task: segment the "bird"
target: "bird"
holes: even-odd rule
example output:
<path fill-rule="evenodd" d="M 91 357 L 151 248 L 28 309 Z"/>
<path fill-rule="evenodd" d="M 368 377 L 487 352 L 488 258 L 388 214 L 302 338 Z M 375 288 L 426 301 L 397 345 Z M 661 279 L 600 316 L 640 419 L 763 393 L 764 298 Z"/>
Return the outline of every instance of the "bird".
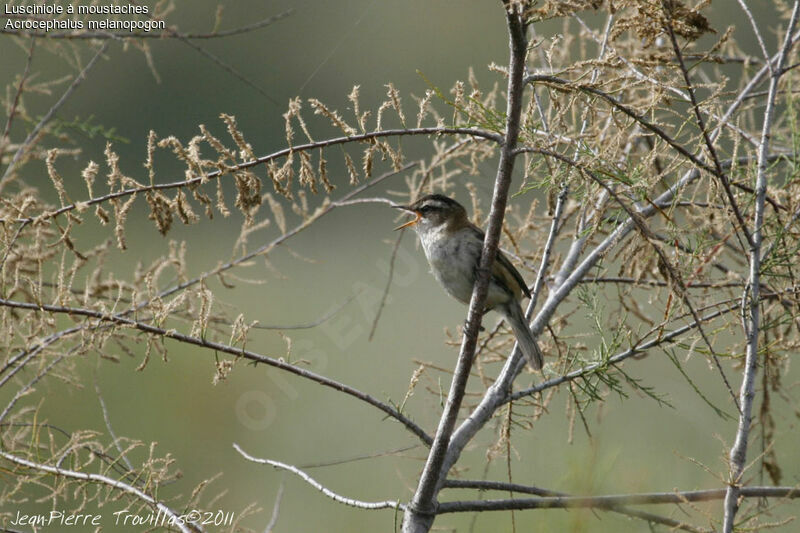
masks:
<path fill-rule="evenodd" d="M 484 232 L 469 221 L 466 209 L 454 199 L 441 194 L 430 194 L 422 197 L 410 205 L 393 205 L 393 207 L 415 215 L 414 219 L 399 226 L 395 230 L 411 227 L 416 231 L 434 276 L 450 296 L 464 304 L 469 305 L 483 247 Z M 541 370 L 543 363 L 542 354 L 525 318 L 520 302 L 523 296 L 531 297 L 530 292 L 522 276 L 505 255 L 499 249 L 491 270 L 485 309 L 499 312 L 509 324 L 528 363 L 535 370 Z"/>

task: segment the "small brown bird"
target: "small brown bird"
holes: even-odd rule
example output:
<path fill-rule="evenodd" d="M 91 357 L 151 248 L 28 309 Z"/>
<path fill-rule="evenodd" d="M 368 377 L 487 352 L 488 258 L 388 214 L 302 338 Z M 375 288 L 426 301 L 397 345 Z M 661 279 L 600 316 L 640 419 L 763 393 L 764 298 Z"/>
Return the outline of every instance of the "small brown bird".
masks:
<path fill-rule="evenodd" d="M 409 206 L 399 205 L 395 207 L 414 214 L 415 218 L 397 228 L 413 227 L 418 234 L 433 275 L 450 295 L 464 304 L 469 304 L 479 264 L 485 232 L 469 222 L 465 208 L 453 199 L 440 194 L 426 195 Z M 529 328 L 520 304 L 522 294 L 530 298 L 530 293 L 521 275 L 499 249 L 491 271 L 485 310 L 494 310 L 503 315 L 510 325 L 521 349 L 531 367 L 536 370 L 541 369 L 543 364 L 542 354 Z"/>

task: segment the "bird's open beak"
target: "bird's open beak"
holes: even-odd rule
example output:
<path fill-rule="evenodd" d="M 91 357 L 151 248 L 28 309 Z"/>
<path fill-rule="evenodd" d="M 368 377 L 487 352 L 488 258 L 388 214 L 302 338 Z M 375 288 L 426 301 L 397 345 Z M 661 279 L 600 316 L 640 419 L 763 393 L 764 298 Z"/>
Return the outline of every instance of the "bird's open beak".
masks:
<path fill-rule="evenodd" d="M 410 221 L 403 224 L 395 228 L 394 231 L 396 231 L 408 227 L 412 226 L 419 222 L 421 218 L 421 214 L 419 212 L 412 209 L 409 206 L 397 205 L 392 206 L 392 207 L 406 211 L 415 215 L 415 218 Z"/>

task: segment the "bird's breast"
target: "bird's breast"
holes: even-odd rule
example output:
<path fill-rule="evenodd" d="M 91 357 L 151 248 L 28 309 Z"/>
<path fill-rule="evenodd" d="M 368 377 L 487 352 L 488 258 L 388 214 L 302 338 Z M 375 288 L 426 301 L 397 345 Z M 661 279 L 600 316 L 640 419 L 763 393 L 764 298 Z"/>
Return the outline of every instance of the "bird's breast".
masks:
<path fill-rule="evenodd" d="M 432 229 L 419 237 L 434 276 L 451 296 L 464 303 L 468 303 L 471 297 L 475 276 L 475 270 L 480 256 L 482 243 L 467 231 L 461 230 L 447 234 L 439 229 Z"/>

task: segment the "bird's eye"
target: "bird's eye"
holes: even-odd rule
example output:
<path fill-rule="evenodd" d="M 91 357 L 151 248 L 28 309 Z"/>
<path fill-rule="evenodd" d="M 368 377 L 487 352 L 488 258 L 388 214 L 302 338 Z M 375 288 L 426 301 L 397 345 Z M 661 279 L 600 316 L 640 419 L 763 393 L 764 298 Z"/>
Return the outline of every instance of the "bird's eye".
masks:
<path fill-rule="evenodd" d="M 420 212 L 423 213 L 425 213 L 430 212 L 431 208 L 430 206 L 425 205 L 420 208 Z"/>

